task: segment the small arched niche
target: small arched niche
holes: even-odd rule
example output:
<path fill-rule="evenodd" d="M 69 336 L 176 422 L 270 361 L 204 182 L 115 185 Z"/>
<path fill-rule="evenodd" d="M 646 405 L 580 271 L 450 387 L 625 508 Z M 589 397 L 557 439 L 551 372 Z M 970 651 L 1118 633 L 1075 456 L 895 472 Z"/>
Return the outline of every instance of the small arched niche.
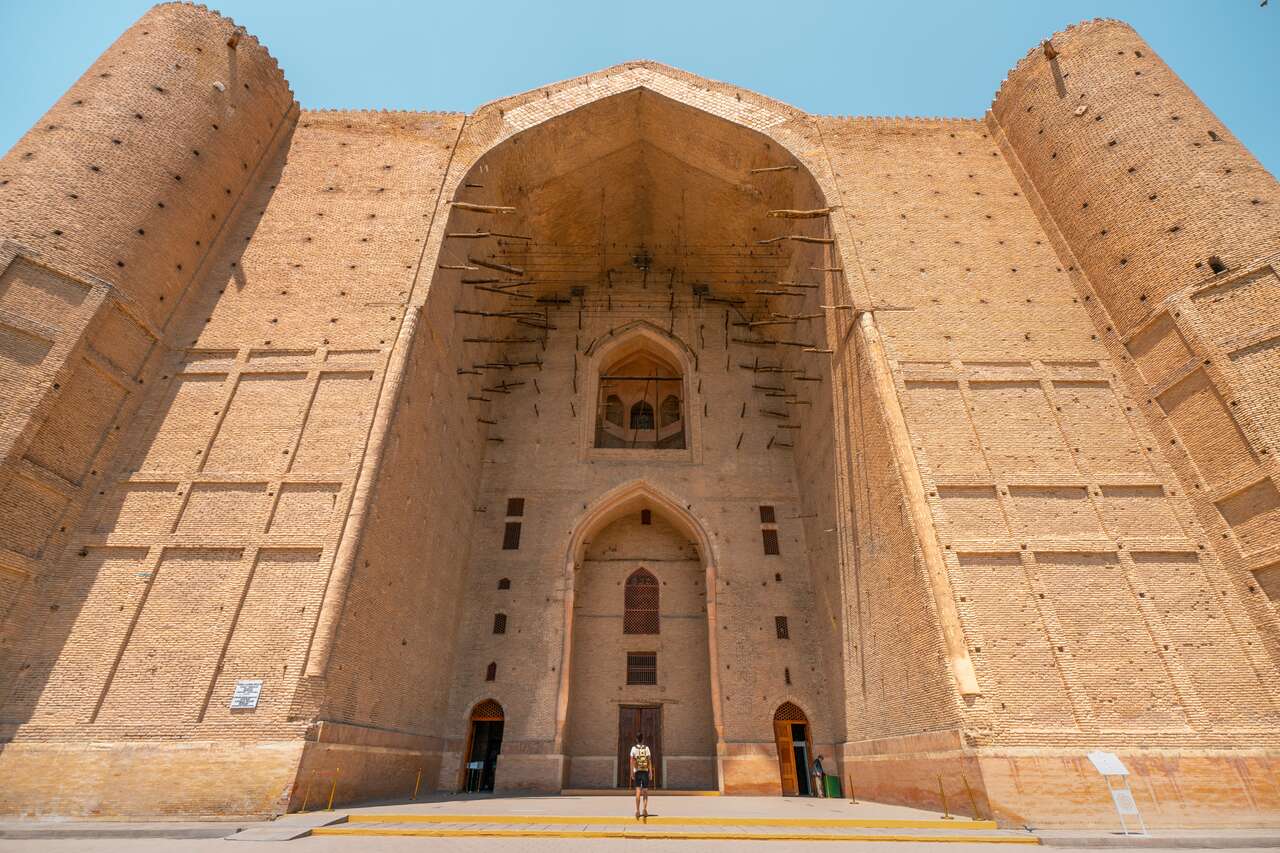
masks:
<path fill-rule="evenodd" d="M 594 448 L 645 450 L 684 450 L 689 446 L 688 409 L 684 366 L 673 346 L 665 345 L 660 335 L 636 328 L 611 342 L 600 354 L 596 388 Z"/>

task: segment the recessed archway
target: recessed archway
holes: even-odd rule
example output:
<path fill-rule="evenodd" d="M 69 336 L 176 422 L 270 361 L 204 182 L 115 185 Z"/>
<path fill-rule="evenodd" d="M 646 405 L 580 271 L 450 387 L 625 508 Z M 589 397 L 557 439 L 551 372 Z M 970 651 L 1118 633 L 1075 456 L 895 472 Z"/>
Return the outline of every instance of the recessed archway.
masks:
<path fill-rule="evenodd" d="M 557 723 L 557 742 L 565 757 L 565 785 L 570 788 L 619 787 L 625 784 L 625 750 L 634 731 L 644 730 L 655 753 L 655 785 L 689 789 L 721 789 L 722 718 L 715 650 L 715 551 L 702 523 L 687 508 L 651 484 L 638 481 L 617 488 L 598 498 L 576 523 L 566 558 L 565 639 Z M 574 648 L 591 650 L 575 657 Z"/>

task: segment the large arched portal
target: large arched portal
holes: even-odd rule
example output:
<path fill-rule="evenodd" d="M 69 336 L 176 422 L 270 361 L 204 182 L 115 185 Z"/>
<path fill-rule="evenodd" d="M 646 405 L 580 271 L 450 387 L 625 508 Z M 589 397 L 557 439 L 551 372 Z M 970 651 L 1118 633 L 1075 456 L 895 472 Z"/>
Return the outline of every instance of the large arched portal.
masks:
<path fill-rule="evenodd" d="M 515 130 L 450 182 L 453 204 L 444 224 L 426 311 L 431 359 L 447 353 L 467 389 L 456 422 L 477 429 L 481 463 L 448 719 L 463 720 L 476 695 L 493 695 L 508 712 L 494 790 L 610 788 L 625 782 L 626 749 L 636 729 L 652 737 L 662 788 L 779 791 L 772 731 L 759 729 L 787 692 L 814 709 L 814 729 L 833 744 L 842 715 L 822 712 L 839 694 L 840 589 L 830 565 L 837 543 L 818 526 L 834 527 L 834 454 L 831 415 L 828 323 L 849 318 L 826 306 L 847 304 L 825 196 L 810 170 L 768 130 L 787 118 L 654 75 L 654 87 L 621 88 L 596 99 L 549 92 L 545 100 L 503 105 L 486 119 Z M 463 759 L 464 732 L 456 732 L 442 779 Z M 718 582 L 720 542 L 732 548 L 732 576 Z M 715 620 L 718 598 L 742 614 L 726 625 Z M 810 553 L 824 561 L 819 585 L 811 581 Z M 793 626 L 783 642 L 774 629 L 779 618 Z M 805 542 L 815 531 L 824 537 L 815 550 Z"/>
<path fill-rule="evenodd" d="M 644 483 L 635 483 L 606 494 L 582 520 L 573 538 L 567 569 L 573 594 L 567 599 L 566 712 L 562 726 L 567 782 L 570 788 L 628 787 L 627 755 L 639 732 L 654 751 L 654 787 L 705 790 L 718 788 L 717 748 L 718 682 L 712 678 L 713 604 L 709 607 L 708 588 L 715 594 L 715 564 L 704 558 L 706 534 L 691 515 Z"/>

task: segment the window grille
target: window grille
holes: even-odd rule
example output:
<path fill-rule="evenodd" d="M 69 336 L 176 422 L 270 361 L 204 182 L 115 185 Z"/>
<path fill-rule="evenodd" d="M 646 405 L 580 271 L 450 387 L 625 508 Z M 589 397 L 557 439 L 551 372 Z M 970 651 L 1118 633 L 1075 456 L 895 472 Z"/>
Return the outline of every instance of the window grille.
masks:
<path fill-rule="evenodd" d="M 659 609 L 660 589 L 657 579 L 645 569 L 639 569 L 628 577 L 624 589 L 624 613 L 623 628 L 625 634 L 659 634 Z"/>
<path fill-rule="evenodd" d="M 776 523 L 775 507 L 768 505 L 761 505 L 759 508 L 760 520 L 762 524 L 772 524 Z"/>
<path fill-rule="evenodd" d="M 777 530 L 773 529 L 762 529 L 762 535 L 764 554 L 769 555 L 778 555 L 780 554 Z"/>
<path fill-rule="evenodd" d="M 784 667 L 784 681 L 786 685 L 791 685 L 791 675 L 789 667 Z"/>
<path fill-rule="evenodd" d="M 507 618 L 506 613 L 497 613 L 494 615 L 493 630 L 493 634 L 506 634 Z"/>
<path fill-rule="evenodd" d="M 509 517 L 516 517 L 523 516 L 524 510 L 524 498 L 517 498 L 509 498 L 507 504 L 507 510 L 506 515 Z"/>
<path fill-rule="evenodd" d="M 490 699 L 486 699 L 475 706 L 471 715 L 471 720 L 504 720 L 504 712 L 502 706 L 494 700 Z"/>
<path fill-rule="evenodd" d="M 785 640 L 789 639 L 789 633 L 788 620 L 786 616 L 775 616 L 775 623 L 777 638 L 781 640 Z"/>
<path fill-rule="evenodd" d="M 774 721 L 803 722 L 807 722 L 807 718 L 803 711 L 796 705 L 788 701 L 779 706 L 774 715 Z"/>
<path fill-rule="evenodd" d="M 521 533 L 521 522 L 507 522 L 504 529 L 503 550 L 516 550 L 519 548 Z"/>
<path fill-rule="evenodd" d="M 656 670 L 656 653 L 642 652 L 638 653 L 631 652 L 627 654 L 627 685 L 657 685 Z"/>

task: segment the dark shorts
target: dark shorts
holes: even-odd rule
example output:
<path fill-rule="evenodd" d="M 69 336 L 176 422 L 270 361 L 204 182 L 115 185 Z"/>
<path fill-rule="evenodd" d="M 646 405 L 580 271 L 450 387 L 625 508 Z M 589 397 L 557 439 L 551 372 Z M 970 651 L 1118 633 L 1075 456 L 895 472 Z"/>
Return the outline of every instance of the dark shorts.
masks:
<path fill-rule="evenodd" d="M 650 785 L 650 770 L 637 770 L 634 774 L 634 787 L 641 788 L 647 789 Z"/>

